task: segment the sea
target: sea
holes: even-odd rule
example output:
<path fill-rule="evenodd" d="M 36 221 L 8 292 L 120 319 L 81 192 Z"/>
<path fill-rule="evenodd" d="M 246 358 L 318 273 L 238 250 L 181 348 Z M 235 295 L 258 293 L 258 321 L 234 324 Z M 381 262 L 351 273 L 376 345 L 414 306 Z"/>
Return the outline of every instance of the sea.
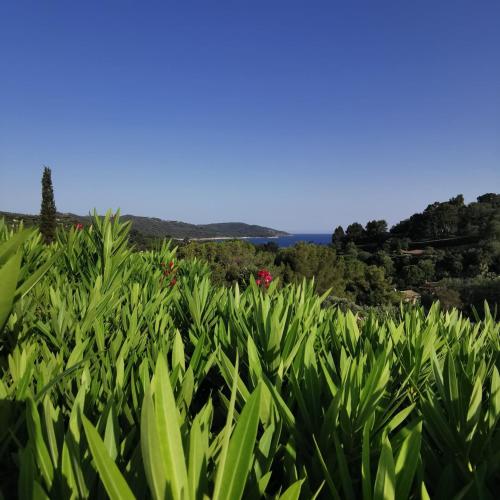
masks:
<path fill-rule="evenodd" d="M 295 234 L 291 235 L 275 237 L 266 237 L 248 238 L 244 240 L 258 245 L 267 243 L 272 242 L 276 243 L 280 247 L 289 247 L 294 245 L 299 242 L 308 242 L 317 244 L 326 245 L 330 244 L 332 236 L 331 234 Z"/>

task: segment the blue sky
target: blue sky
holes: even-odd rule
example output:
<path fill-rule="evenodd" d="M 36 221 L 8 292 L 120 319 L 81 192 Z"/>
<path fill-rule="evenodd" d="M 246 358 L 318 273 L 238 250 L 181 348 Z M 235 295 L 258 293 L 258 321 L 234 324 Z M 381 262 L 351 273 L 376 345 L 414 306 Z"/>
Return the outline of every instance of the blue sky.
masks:
<path fill-rule="evenodd" d="M 92 209 L 122 208 L 122 212 L 197 223 L 239 220 L 296 232 L 330 232 L 336 225 L 385 217 L 391 224 L 431 203 L 463 192 L 468 202 L 484 192 L 500 191 L 500 1 L 278 1 L 102 1 L 70 2 L 6 0 L 0 6 L 0 210 L 36 213 L 39 209 L 42 165 L 52 166 L 57 208 L 63 212 L 87 213 Z"/>

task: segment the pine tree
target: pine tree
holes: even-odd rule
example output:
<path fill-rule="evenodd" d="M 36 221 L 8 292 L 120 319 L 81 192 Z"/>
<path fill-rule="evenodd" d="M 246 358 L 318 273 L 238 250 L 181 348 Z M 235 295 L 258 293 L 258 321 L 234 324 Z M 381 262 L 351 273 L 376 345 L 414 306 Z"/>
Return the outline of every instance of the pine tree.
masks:
<path fill-rule="evenodd" d="M 345 233 L 343 228 L 342 226 L 338 226 L 335 230 L 332 236 L 332 243 L 335 244 L 342 244 L 343 241 L 345 237 Z"/>
<path fill-rule="evenodd" d="M 51 175 L 51 169 L 45 166 L 42 178 L 42 199 L 40 217 L 40 231 L 46 243 L 50 243 L 54 240 L 56 232 L 56 210 Z"/>

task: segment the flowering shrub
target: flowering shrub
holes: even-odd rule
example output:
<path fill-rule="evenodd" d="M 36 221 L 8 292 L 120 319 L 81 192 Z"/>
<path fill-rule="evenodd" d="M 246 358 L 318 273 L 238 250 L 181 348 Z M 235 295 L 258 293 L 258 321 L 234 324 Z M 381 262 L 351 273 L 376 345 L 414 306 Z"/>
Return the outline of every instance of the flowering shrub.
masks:
<path fill-rule="evenodd" d="M 171 260 L 168 265 L 164 262 L 161 263 L 162 271 L 163 274 L 161 279 L 160 282 L 163 282 L 164 279 L 168 277 L 171 278 L 170 281 L 169 286 L 172 287 L 177 283 L 177 277 L 176 279 L 177 269 L 175 268 L 175 264 L 173 260 Z"/>
<path fill-rule="evenodd" d="M 265 269 L 261 269 L 257 274 L 258 278 L 256 280 L 256 284 L 259 286 L 263 286 L 266 288 L 268 288 L 273 278 L 269 271 Z"/>

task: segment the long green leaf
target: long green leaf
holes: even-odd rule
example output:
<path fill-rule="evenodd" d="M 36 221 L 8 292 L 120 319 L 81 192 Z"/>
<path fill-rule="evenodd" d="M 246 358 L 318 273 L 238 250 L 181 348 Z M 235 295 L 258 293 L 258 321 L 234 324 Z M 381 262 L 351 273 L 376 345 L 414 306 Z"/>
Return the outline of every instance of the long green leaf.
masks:
<path fill-rule="evenodd" d="M 408 498 L 420 456 L 422 424 L 420 423 L 414 427 L 403 442 L 398 454 L 395 465 L 396 483 L 396 499 Z"/>
<path fill-rule="evenodd" d="M 227 457 L 223 464 L 219 464 L 213 500 L 232 499 L 240 499 L 244 491 L 247 478 L 253 458 L 253 451 L 255 444 L 259 419 L 259 410 L 260 404 L 261 386 L 259 385 L 249 398 L 238 420 L 233 434 L 231 437 L 227 450 Z M 229 432 L 227 428 L 225 432 Z"/>
<path fill-rule="evenodd" d="M 122 500 L 134 500 L 135 498 L 127 483 L 123 477 L 115 463 L 108 454 L 105 444 L 94 427 L 86 417 L 82 415 L 82 421 L 88 444 L 97 470 L 107 492 L 111 499 Z"/>
<path fill-rule="evenodd" d="M 39 413 L 33 400 L 30 397 L 27 401 L 27 417 L 28 429 L 31 442 L 32 442 L 35 459 L 40 469 L 47 488 L 50 490 L 52 486 L 54 475 L 54 467 L 47 447 L 43 437 Z"/>
<path fill-rule="evenodd" d="M 164 500 L 166 495 L 167 481 L 164 461 L 159 446 L 159 437 L 151 386 L 149 386 L 144 397 L 141 413 L 141 448 L 145 472 L 147 480 L 152 496 L 157 500 Z"/>
<path fill-rule="evenodd" d="M 391 445 L 387 436 L 384 436 L 382 444 L 382 449 L 379 461 L 374 491 L 374 500 L 394 500 L 396 491 L 395 469 Z"/>
<path fill-rule="evenodd" d="M 156 415 L 158 430 L 158 445 L 161 451 L 165 469 L 167 481 L 167 498 L 171 498 L 175 500 L 181 500 L 187 497 L 188 493 L 188 485 L 186 464 L 179 424 L 180 416 L 176 406 L 166 363 L 162 355 L 159 354 L 155 374 L 155 384 L 154 391 Z"/>
<path fill-rule="evenodd" d="M 2 331 L 7 320 L 11 312 L 14 301 L 15 293 L 20 271 L 21 257 L 21 253 L 19 252 L 11 257 L 0 269 L 0 332 Z"/>

